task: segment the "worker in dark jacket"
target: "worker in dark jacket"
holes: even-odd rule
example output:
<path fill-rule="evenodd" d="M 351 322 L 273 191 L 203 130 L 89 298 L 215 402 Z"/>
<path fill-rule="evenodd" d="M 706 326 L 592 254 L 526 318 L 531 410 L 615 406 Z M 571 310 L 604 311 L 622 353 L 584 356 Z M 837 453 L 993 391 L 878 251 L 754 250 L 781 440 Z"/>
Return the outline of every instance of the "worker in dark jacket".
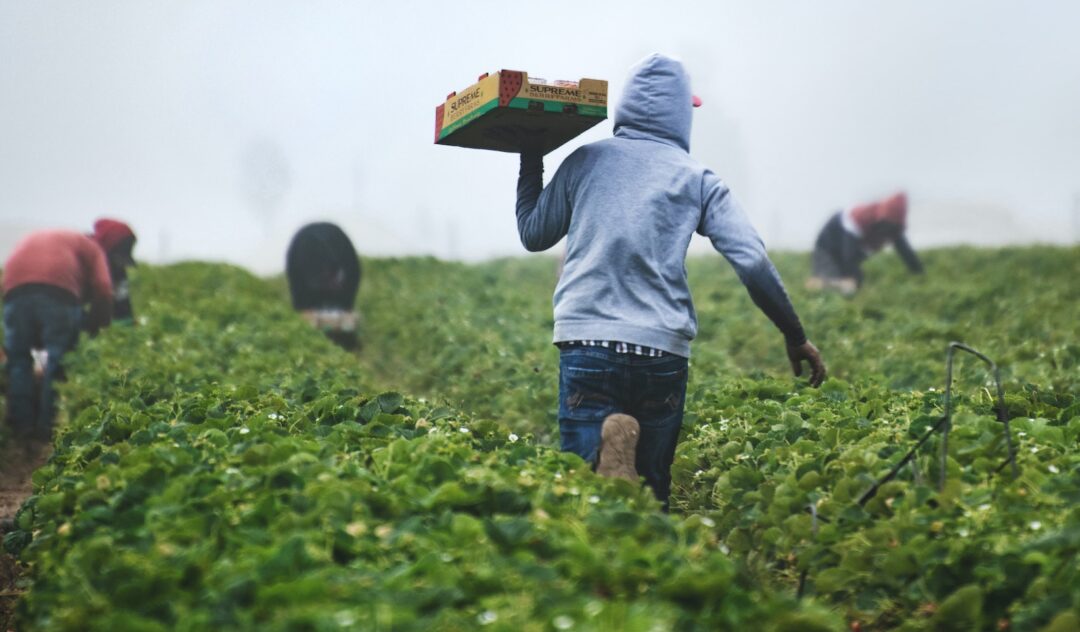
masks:
<path fill-rule="evenodd" d="M 8 421 L 15 436 L 43 440 L 50 439 L 56 404 L 53 383 L 62 377 L 62 357 L 77 344 L 81 320 L 86 319 L 87 328 L 93 333 L 111 322 L 113 307 L 113 291 L 105 252 L 94 239 L 77 232 L 62 230 L 43 230 L 31 234 L 18 243 L 4 266 L 3 293 L 4 342 L 8 359 Z M 43 347 L 48 354 L 40 387 L 35 385 L 32 350 Z M 89 311 L 83 316 L 82 305 L 89 302 Z"/>
<path fill-rule="evenodd" d="M 323 331 L 329 338 L 349 350 L 357 346 L 357 318 L 354 309 L 361 274 L 359 258 L 352 243 L 340 227 L 331 223 L 320 222 L 309 224 L 301 228 L 292 239 L 286 255 L 286 273 L 294 309 L 301 312 L 306 320 Z"/>
<path fill-rule="evenodd" d="M 819 233 L 812 257 L 812 275 L 807 284 L 810 289 L 835 289 L 847 294 L 854 293 L 863 283 L 862 263 L 871 255 L 891 244 L 912 273 L 923 273 L 923 265 L 905 237 L 907 206 L 906 194 L 900 192 L 884 200 L 859 206 L 834 214 Z"/>
<path fill-rule="evenodd" d="M 105 252 L 113 288 L 113 322 L 134 324 L 134 317 L 131 305 L 127 268 L 135 265 L 132 253 L 137 238 L 130 226 L 117 220 L 104 218 L 95 222 L 92 236 Z"/>

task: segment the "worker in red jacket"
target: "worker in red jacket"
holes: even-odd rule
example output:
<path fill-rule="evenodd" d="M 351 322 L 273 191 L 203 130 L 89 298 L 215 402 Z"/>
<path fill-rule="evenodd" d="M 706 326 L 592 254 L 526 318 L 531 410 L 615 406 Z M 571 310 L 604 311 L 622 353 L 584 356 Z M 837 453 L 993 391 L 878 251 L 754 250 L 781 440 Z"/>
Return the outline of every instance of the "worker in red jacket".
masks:
<path fill-rule="evenodd" d="M 113 289 L 105 250 L 93 238 L 75 231 L 61 230 L 42 230 L 29 235 L 19 242 L 5 264 L 3 271 L 3 293 L 4 345 L 7 353 L 8 390 L 7 415 L 13 434 L 18 437 L 45 440 L 50 439 L 56 404 L 54 381 L 62 377 L 62 356 L 77 344 L 83 304 L 89 304 L 86 320 L 87 329 L 94 333 L 111 322 L 113 307 Z M 45 348 L 48 357 L 40 387 L 35 384 L 31 351 L 36 348 Z"/>
<path fill-rule="evenodd" d="M 853 294 L 863 283 L 861 264 L 872 254 L 891 244 L 911 272 L 918 274 L 923 272 L 923 265 L 905 237 L 907 209 L 907 197 L 902 191 L 883 200 L 854 207 L 845 211 L 839 211 L 832 216 L 818 235 L 812 257 L 812 275 L 806 285 L 811 289 L 829 288 L 838 290 L 845 294 Z"/>

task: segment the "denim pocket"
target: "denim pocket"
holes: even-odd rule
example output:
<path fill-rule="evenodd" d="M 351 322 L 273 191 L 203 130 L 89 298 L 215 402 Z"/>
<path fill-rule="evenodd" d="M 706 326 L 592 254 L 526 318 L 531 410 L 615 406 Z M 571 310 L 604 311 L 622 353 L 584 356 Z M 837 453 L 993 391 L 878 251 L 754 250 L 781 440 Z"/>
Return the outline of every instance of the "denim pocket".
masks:
<path fill-rule="evenodd" d="M 559 414 L 560 418 L 582 421 L 599 421 L 615 410 L 616 403 L 613 391 L 614 371 L 605 368 L 569 365 L 563 367 L 560 373 L 560 383 Z"/>
<path fill-rule="evenodd" d="M 688 369 L 684 366 L 678 368 L 662 367 L 646 372 L 644 389 L 641 393 L 639 411 L 641 423 L 660 422 L 674 413 L 681 412 L 684 401 L 688 374 Z"/>

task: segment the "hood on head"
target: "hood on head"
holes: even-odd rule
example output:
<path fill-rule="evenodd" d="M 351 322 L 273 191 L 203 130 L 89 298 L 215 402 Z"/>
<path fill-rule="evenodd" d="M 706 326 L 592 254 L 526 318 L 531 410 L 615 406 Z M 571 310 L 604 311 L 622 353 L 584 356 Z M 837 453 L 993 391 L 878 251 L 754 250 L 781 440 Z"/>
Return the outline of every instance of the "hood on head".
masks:
<path fill-rule="evenodd" d="M 882 222 L 888 222 L 902 229 L 906 227 L 907 201 L 906 196 L 902 191 L 883 200 L 851 208 L 850 214 L 855 224 L 865 231 Z"/>
<path fill-rule="evenodd" d="M 907 198 L 905 193 L 899 192 L 885 200 L 882 204 L 882 219 L 897 225 L 902 228 L 906 226 L 907 204 Z"/>
<path fill-rule="evenodd" d="M 133 230 L 125 223 L 111 219 L 104 218 L 96 221 L 93 226 L 94 231 L 91 237 L 100 244 L 104 250 L 108 251 L 114 248 L 126 239 L 135 237 Z"/>
<path fill-rule="evenodd" d="M 614 128 L 616 136 L 626 138 L 658 140 L 688 151 L 692 119 L 693 98 L 689 77 L 681 62 L 657 53 L 645 58 L 633 68 L 615 113 Z"/>
<path fill-rule="evenodd" d="M 98 243 L 108 255 L 119 257 L 124 261 L 124 265 L 135 265 L 131 252 L 136 239 L 135 235 L 130 226 L 123 222 L 106 218 L 96 220 L 93 226 L 94 231 L 91 238 Z"/>

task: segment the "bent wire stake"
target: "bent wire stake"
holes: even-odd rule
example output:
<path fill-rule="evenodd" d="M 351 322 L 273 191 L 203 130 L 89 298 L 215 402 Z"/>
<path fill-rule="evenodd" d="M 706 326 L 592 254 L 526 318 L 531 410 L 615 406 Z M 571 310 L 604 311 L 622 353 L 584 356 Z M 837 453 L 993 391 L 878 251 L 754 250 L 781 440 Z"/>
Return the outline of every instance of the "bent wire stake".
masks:
<path fill-rule="evenodd" d="M 899 472 L 915 455 L 918 450 L 929 438 L 934 433 L 946 425 L 949 417 L 945 416 L 937 421 L 930 429 L 926 431 L 916 443 L 900 461 L 883 477 L 875 482 L 873 486 L 862 495 L 858 500 L 859 506 L 863 505 L 876 494 L 879 488 L 886 483 L 892 480 Z"/>
<path fill-rule="evenodd" d="M 1004 426 L 1008 455 L 1007 459 L 994 469 L 994 473 L 998 473 L 1007 465 L 1011 465 L 1014 479 L 1019 476 L 1015 458 L 1015 450 L 1011 437 L 1009 422 L 999 370 L 996 364 L 985 355 L 962 343 L 953 341 L 949 343 L 947 355 L 945 403 L 944 415 L 920 437 L 916 443 L 898 463 L 892 467 L 888 473 L 880 479 L 858 499 L 857 503 L 861 506 L 876 495 L 880 487 L 894 478 L 904 466 L 909 463 L 923 444 L 938 430 L 943 430 L 938 491 L 944 487 L 947 461 L 948 434 L 951 428 L 951 395 L 953 358 L 957 349 L 971 353 L 989 365 L 992 370 L 997 389 L 998 407 L 997 418 Z M 812 504 L 804 509 L 812 514 L 813 533 L 816 537 L 818 521 L 829 522 L 825 517 L 817 515 L 816 506 Z M 801 598 L 804 593 L 809 569 L 804 568 L 800 575 L 796 598 Z"/>
<path fill-rule="evenodd" d="M 1008 416 L 1005 406 L 1003 390 L 997 365 L 985 355 L 962 343 L 956 341 L 949 343 L 947 355 L 945 402 L 944 415 L 929 429 L 920 438 L 912 448 L 884 477 L 879 480 L 859 498 L 858 504 L 863 505 L 876 494 L 880 486 L 892 480 L 907 463 L 913 458 L 917 451 L 929 438 L 933 433 L 943 429 L 938 487 L 939 491 L 943 489 L 946 475 L 948 446 L 948 435 L 951 428 L 951 392 L 953 369 L 953 358 L 957 349 L 969 352 L 987 363 L 992 370 L 996 384 L 998 399 L 998 421 L 1004 424 L 1006 442 L 1008 450 L 1008 458 L 993 471 L 998 473 L 1007 465 L 1011 464 L 1014 478 L 1018 477 L 1018 470 L 1015 460 L 1015 450 L 1012 442 Z"/>
<path fill-rule="evenodd" d="M 998 421 L 1004 424 L 1005 438 L 1009 457 L 994 472 L 999 472 L 1007 464 L 1011 464 L 1013 479 L 1017 478 L 1019 474 L 1015 459 L 1015 450 L 1011 437 L 1011 433 L 998 366 L 985 355 L 965 344 L 954 341 L 949 343 L 947 357 L 944 426 L 940 459 L 938 490 L 943 489 L 946 477 L 948 446 L 948 438 L 951 427 L 951 391 L 953 371 L 953 358 L 957 349 L 973 354 L 988 365 L 992 371 L 996 386 L 998 405 Z"/>
<path fill-rule="evenodd" d="M 816 539 L 818 532 L 818 523 L 819 517 L 817 511 L 816 503 L 810 503 L 807 508 L 812 517 L 812 536 Z M 797 590 L 797 599 L 801 599 L 804 594 L 805 586 L 808 574 L 810 568 L 806 567 L 800 572 L 799 582 Z M 828 522 L 822 518 L 823 521 Z"/>

